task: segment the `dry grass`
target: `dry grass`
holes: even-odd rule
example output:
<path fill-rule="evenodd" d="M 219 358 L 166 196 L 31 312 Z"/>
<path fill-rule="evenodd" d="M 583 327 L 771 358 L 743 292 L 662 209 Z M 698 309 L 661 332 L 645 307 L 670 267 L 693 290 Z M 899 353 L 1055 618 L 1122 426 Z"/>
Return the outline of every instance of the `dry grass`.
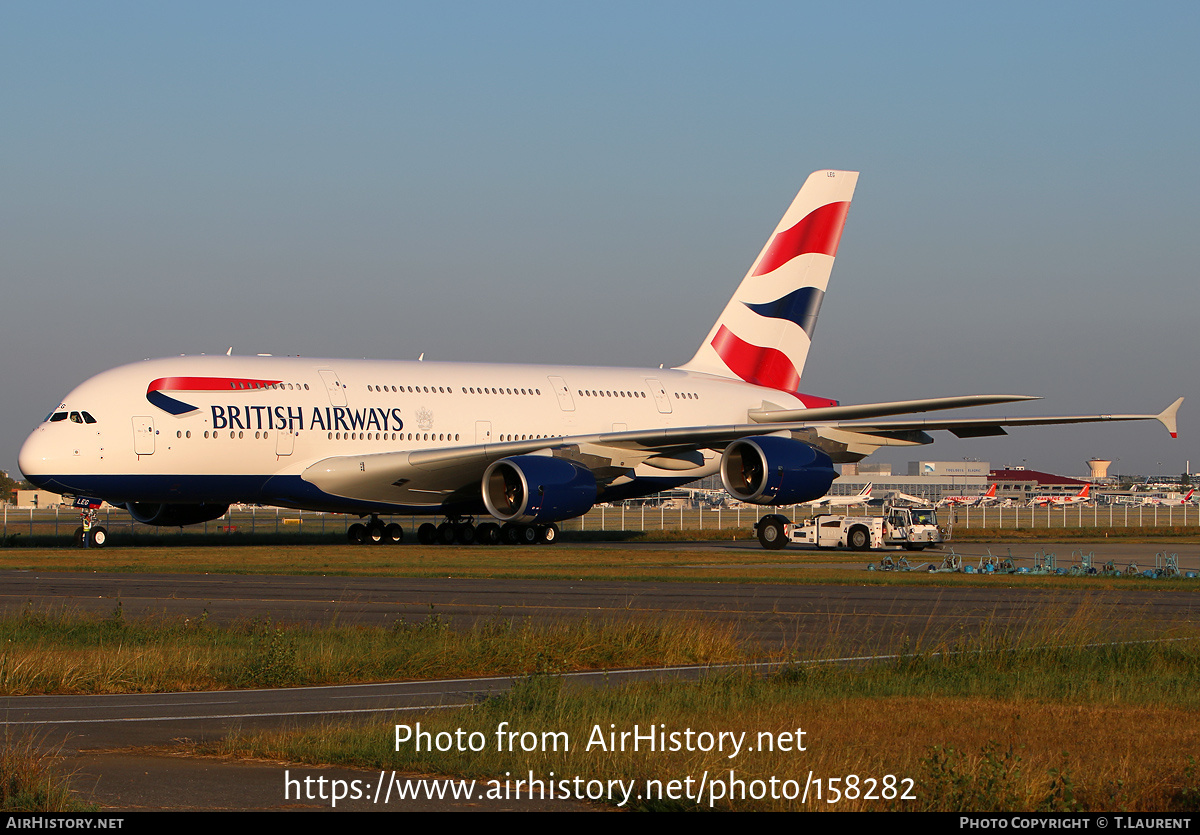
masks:
<path fill-rule="evenodd" d="M 37 737 L 30 735 L 15 737 L 6 733 L 0 752 L 0 809 L 7 812 L 74 812 L 94 810 L 93 806 L 81 803 L 72 796 L 69 787 L 70 775 L 61 771 L 62 760 L 58 749 L 48 747 Z"/>
<path fill-rule="evenodd" d="M 853 668 L 837 665 L 801 665 L 766 680 L 747 675 L 715 678 L 698 683 L 652 682 L 599 691 L 569 689 L 552 677 L 534 676 L 509 694 L 468 710 L 400 716 L 395 722 L 420 723 L 426 731 L 479 730 L 490 742 L 483 752 L 417 752 L 410 744 L 394 751 L 392 725 L 343 726 L 232 739 L 220 748 L 222 753 L 487 778 L 510 773 L 638 781 L 714 778 L 732 773 L 746 784 L 788 780 L 802 788 L 809 778 L 838 778 L 844 797 L 831 805 L 828 781 L 820 802 L 812 791 L 806 804 L 797 799 L 708 797 L 641 804 L 645 808 L 1016 811 L 1194 811 L 1200 808 L 1197 754 L 1200 750 L 1200 691 L 1200 636 L 1194 631 L 1164 640 L 1096 645 L 1095 636 L 1111 626 L 1109 613 L 1085 607 L 1071 617 L 1048 611 L 1021 628 L 986 629 L 957 643 L 913 653 L 900 648 L 896 660 Z M 743 751 L 733 759 L 726 752 L 586 750 L 594 730 L 632 731 L 632 727 L 743 733 L 755 748 L 759 734 L 805 733 L 806 751 Z M 570 751 L 505 752 L 490 743 L 501 722 L 516 730 L 565 732 L 571 741 Z M 911 779 L 913 800 L 844 796 L 849 774 L 865 789 L 867 778 Z"/>
<path fill-rule="evenodd" d="M 118 610 L 105 619 L 75 614 L 27 614 L 0 620 L 0 694 L 161 692 L 272 686 L 292 686 L 481 675 L 510 675 L 661 664 L 689 664 L 745 660 L 746 654 L 731 629 L 692 620 L 665 622 L 594 622 L 586 620 L 539 627 L 524 621 L 497 618 L 466 629 L 449 629 L 449 623 L 435 613 L 418 622 L 397 621 L 392 627 L 330 627 L 288 626 L 257 619 L 220 627 L 193 620 L 154 620 L 126 622 Z"/>
<path fill-rule="evenodd" d="M 769 583 L 798 584 L 941 586 L 1126 589 L 1182 590 L 1200 592 L 1200 580 L 1154 580 L 1141 577 L 928 574 L 923 571 L 891 572 L 861 570 L 882 559 L 880 553 L 818 552 L 795 549 L 767 553 L 756 545 L 732 549 L 701 548 L 681 544 L 650 548 L 626 548 L 600 545 L 566 548 L 403 545 L 373 548 L 346 545 L 212 546 L 171 546 L 82 551 L 69 549 L 0 549 L 0 567 L 50 571 L 55 570 L 118 572 L 328 575 L 500 579 L 544 579 Z M 1038 543 L 1012 547 L 1019 564 L 1030 568 Z M 941 562 L 943 551 L 907 555 L 913 566 Z M 958 546 L 966 561 L 974 564 L 984 549 Z M 1148 543 L 1138 565 L 1154 565 L 1155 546 Z M 1184 568 L 1195 569 L 1194 557 L 1183 554 Z"/>

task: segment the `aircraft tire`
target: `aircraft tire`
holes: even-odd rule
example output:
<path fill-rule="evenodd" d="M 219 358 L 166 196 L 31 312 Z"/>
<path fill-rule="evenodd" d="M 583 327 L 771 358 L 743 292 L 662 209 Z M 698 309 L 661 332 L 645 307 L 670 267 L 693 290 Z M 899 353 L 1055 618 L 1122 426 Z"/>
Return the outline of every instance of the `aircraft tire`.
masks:
<path fill-rule="evenodd" d="M 864 551 L 869 550 L 870 544 L 870 534 L 867 528 L 860 526 L 856 526 L 851 528 L 847 535 L 847 543 L 850 549 L 856 551 Z"/>
<path fill-rule="evenodd" d="M 75 529 L 73 536 L 73 542 L 76 547 L 82 547 L 84 543 L 84 530 L 81 525 Z"/>
<path fill-rule="evenodd" d="M 476 527 L 469 522 L 465 522 L 454 526 L 455 541 L 461 545 L 472 545 L 476 540 Z"/>
<path fill-rule="evenodd" d="M 495 545 L 501 542 L 499 526 L 492 522 L 483 522 L 475 528 L 475 538 L 476 542 L 486 545 Z"/>
<path fill-rule="evenodd" d="M 518 544 L 525 545 L 534 545 L 538 543 L 539 539 L 539 532 L 535 526 L 525 525 L 519 525 L 517 533 L 518 540 Z"/>
<path fill-rule="evenodd" d="M 96 548 L 104 548 L 107 542 L 107 530 L 101 526 L 97 526 L 92 529 L 89 535 L 90 546 Z"/>
<path fill-rule="evenodd" d="M 437 527 L 431 523 L 426 522 L 419 526 L 417 533 L 419 543 L 425 545 L 432 545 L 437 543 Z"/>
<path fill-rule="evenodd" d="M 386 526 L 380 521 L 376 519 L 366 525 L 366 540 L 368 544 L 382 544 L 385 540 L 385 536 Z"/>
<path fill-rule="evenodd" d="M 398 524 L 392 523 L 387 525 L 384 531 L 384 542 L 390 544 L 397 544 L 403 542 L 403 528 Z"/>
<path fill-rule="evenodd" d="M 756 530 L 760 544 L 765 550 L 779 550 L 785 548 L 787 544 L 786 532 L 783 521 L 777 516 L 767 516 L 760 520 Z"/>
<path fill-rule="evenodd" d="M 367 542 L 367 531 L 366 526 L 361 523 L 353 523 L 347 530 L 347 539 L 350 544 L 363 544 Z"/>
<path fill-rule="evenodd" d="M 558 540 L 560 531 L 557 525 L 552 523 L 546 526 L 539 526 L 538 531 L 538 540 L 543 544 L 555 544 Z"/>
<path fill-rule="evenodd" d="M 449 522 L 445 522 L 438 525 L 436 529 L 436 539 L 439 544 L 449 545 L 454 543 L 456 538 L 455 525 Z"/>

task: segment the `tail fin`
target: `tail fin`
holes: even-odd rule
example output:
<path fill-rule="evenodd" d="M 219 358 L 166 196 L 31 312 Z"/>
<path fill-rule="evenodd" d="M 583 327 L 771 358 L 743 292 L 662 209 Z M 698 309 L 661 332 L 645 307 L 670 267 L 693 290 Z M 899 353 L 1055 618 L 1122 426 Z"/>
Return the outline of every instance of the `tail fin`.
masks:
<path fill-rule="evenodd" d="M 996 494 L 997 487 L 997 483 L 993 483 L 989 488 L 989 490 L 984 494 L 984 498 L 994 498 Z"/>
<path fill-rule="evenodd" d="M 734 378 L 788 392 L 797 390 L 859 172 L 824 170 L 811 174 L 693 358 L 680 369 Z"/>

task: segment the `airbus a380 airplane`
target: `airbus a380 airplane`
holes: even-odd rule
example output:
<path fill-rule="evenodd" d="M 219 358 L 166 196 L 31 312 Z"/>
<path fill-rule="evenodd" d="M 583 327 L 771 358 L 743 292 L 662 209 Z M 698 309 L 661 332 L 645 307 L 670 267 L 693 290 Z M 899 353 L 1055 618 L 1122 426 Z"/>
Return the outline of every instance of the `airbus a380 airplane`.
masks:
<path fill-rule="evenodd" d="M 725 489 L 739 500 L 766 505 L 796 504 L 822 497 L 836 476 L 833 463 L 857 461 L 882 446 L 931 443 L 928 430 L 946 429 L 961 437 L 1005 434 L 1003 426 L 1157 418 L 1174 436 L 1180 399 L 1158 415 L 872 420 L 866 419 L 1033 399 L 1015 395 L 979 395 L 847 406 L 799 393 L 798 386 L 858 175 L 833 170 L 812 173 L 691 361 L 673 370 L 217 356 L 146 360 L 99 374 L 75 388 L 30 436 L 20 452 L 20 470 L 36 486 L 95 503 L 101 499 L 124 506 L 142 523 L 176 526 L 216 519 L 234 502 L 349 513 L 370 520 L 349 529 L 354 541 L 400 541 L 400 527 L 381 523 L 380 514 L 428 514 L 448 520 L 417 531 L 422 541 L 548 541 L 557 535 L 556 522 L 585 514 L 595 503 L 649 495 L 720 471 Z M 472 519 L 485 513 L 495 520 L 473 527 Z"/>

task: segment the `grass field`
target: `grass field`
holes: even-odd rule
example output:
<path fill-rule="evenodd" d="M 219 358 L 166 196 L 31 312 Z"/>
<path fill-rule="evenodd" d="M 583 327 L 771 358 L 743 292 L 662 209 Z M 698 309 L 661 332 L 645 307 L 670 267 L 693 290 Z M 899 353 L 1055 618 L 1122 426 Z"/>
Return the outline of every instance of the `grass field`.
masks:
<path fill-rule="evenodd" d="M 568 688 L 552 677 L 533 676 L 508 694 L 473 708 L 396 717 L 410 729 L 416 721 L 430 735 L 478 732 L 482 750 L 418 751 L 413 743 L 397 744 L 394 723 L 338 724 L 300 731 L 239 735 L 198 750 L 210 754 L 472 777 L 483 783 L 510 775 L 620 783 L 638 787 L 629 806 L 638 809 L 691 810 L 1153 811 L 1179 813 L 1200 811 L 1200 725 L 1193 719 L 1200 706 L 1200 637 L 1193 628 L 1149 642 L 1097 644 L 1101 616 L 1084 611 L 1066 622 L 1050 612 L 1031 620 L 1017 633 L 987 629 L 958 642 L 915 652 L 900 647 L 896 660 L 867 666 L 801 664 L 768 679 L 745 675 L 717 677 L 698 683 L 655 682 L 597 691 Z M 619 750 L 593 744 L 636 726 L 641 730 L 742 735 L 749 743 L 738 754 L 698 748 Z M 528 751 L 501 750 L 493 740 L 501 727 L 552 735 L 553 746 L 541 742 Z M 710 790 L 661 798 L 648 790 L 673 780 Z M 822 795 L 810 787 L 814 776 L 821 782 Z"/>
<path fill-rule="evenodd" d="M 806 751 L 746 753 L 733 760 L 713 752 L 616 753 L 580 747 L 562 752 L 433 752 L 395 751 L 393 724 L 330 725 L 286 733 L 234 737 L 201 753 L 496 779 L 506 773 L 534 772 L 628 781 L 680 780 L 731 773 L 755 786 L 822 779 L 823 799 L 729 798 L 647 799 L 631 805 L 645 809 L 1011 810 L 1200 811 L 1200 725 L 1193 719 L 1200 706 L 1200 631 L 1194 623 L 1165 626 L 1134 611 L 1114 629 L 1114 610 L 1085 606 L 1069 617 L 1050 609 L 1030 617 L 1016 630 L 994 626 L 935 645 L 898 644 L 892 661 L 856 667 L 798 664 L 771 679 L 738 676 L 580 692 L 546 674 L 570 669 L 754 659 L 763 653 L 704 623 L 623 624 L 585 623 L 539 628 L 499 619 L 459 631 L 435 615 L 391 628 L 304 629 L 260 619 L 219 628 L 201 621 L 127 621 L 118 606 L 107 618 L 30 611 L 0 622 L 0 687 L 6 693 L 117 692 L 243 687 L 502 673 L 531 676 L 512 694 L 465 711 L 406 715 L 395 722 L 421 721 L 429 730 L 475 729 L 490 735 L 501 721 L 587 740 L 594 731 L 652 725 L 783 738 L 803 726 L 810 744 Z M 157 546 L 85 551 L 67 548 L 0 548 L 0 566 L 38 570 L 141 571 L 826 583 L 1200 591 L 1200 581 L 1114 577 L 995 576 L 872 572 L 824 566 L 832 563 L 860 569 L 880 555 L 698 548 L 685 543 L 635 549 L 607 546 L 558 548 L 356 547 L 337 543 L 211 547 L 165 541 Z M 911 800 L 878 794 L 889 774 L 894 788 L 911 779 Z M 835 631 L 821 655 L 834 658 L 848 649 Z M 1147 555 L 1178 544 L 1147 541 Z M 1100 636 L 1114 634 L 1128 642 L 1116 646 Z M 876 798 L 867 799 L 868 779 L 875 779 Z"/>
<path fill-rule="evenodd" d="M 923 571 L 900 572 L 866 571 L 868 563 L 880 564 L 883 554 L 792 550 L 768 552 L 757 548 L 698 548 L 685 542 L 652 548 L 628 548 L 600 544 L 569 547 L 433 546 L 408 545 L 367 547 L 342 544 L 228 545 L 221 547 L 168 542 L 156 547 L 88 549 L 23 547 L 0 549 L 0 568 L 25 570 L 379 576 L 536 579 L 566 579 L 884 585 L 994 586 L 1010 584 L 1021 588 L 1146 588 L 1200 591 L 1200 580 L 1129 577 L 1070 577 L 1026 575 L 928 574 Z M 1182 551 L 1181 567 L 1195 569 L 1179 542 L 1147 540 L 1138 565 L 1153 568 L 1157 551 Z M 1014 542 L 1011 551 L 1018 564 L 1031 567 L 1040 542 Z M 933 550 L 907 556 L 914 567 L 941 562 L 944 552 Z M 976 563 L 986 549 L 959 542 L 955 547 L 966 563 Z M 1058 553 L 1059 565 L 1069 565 L 1070 549 Z M 1072 547 L 1087 551 L 1087 543 L 1072 543 Z"/>

